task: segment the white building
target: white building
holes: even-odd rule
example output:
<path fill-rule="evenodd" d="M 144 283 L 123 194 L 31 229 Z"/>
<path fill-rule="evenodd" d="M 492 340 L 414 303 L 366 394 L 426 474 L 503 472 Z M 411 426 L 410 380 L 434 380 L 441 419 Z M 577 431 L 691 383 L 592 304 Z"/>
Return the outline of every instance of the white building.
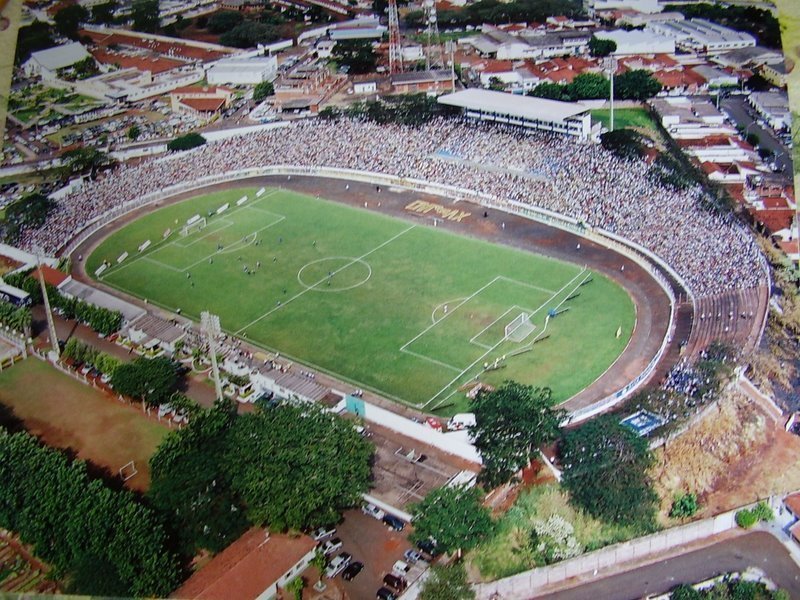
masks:
<path fill-rule="evenodd" d="M 648 24 L 646 31 L 674 39 L 677 47 L 684 50 L 701 53 L 715 54 L 741 48 L 752 47 L 756 45 L 756 40 L 752 35 L 731 29 L 703 19 L 693 19 L 686 21 L 652 22 Z"/>
<path fill-rule="evenodd" d="M 650 14 L 660 12 L 662 9 L 657 0 L 584 0 L 584 8 L 588 14 L 593 18 L 596 13 L 608 10 L 628 9 Z"/>
<path fill-rule="evenodd" d="M 706 65 L 701 65 L 693 67 L 693 71 L 705 79 L 709 88 L 731 87 L 735 87 L 739 85 L 739 77 L 719 68 Z"/>
<path fill-rule="evenodd" d="M 553 58 L 571 54 L 581 54 L 587 49 L 591 36 L 591 32 L 570 30 L 545 32 L 537 30 L 525 30 L 516 35 L 490 26 L 484 26 L 482 35 L 466 38 L 462 43 L 471 45 L 483 56 L 496 58 L 500 60 L 515 60 Z"/>
<path fill-rule="evenodd" d="M 46 81 L 58 80 L 58 71 L 72 66 L 92 56 L 78 41 L 67 44 L 32 53 L 30 58 L 22 65 L 23 71 L 27 77 L 40 77 Z"/>
<path fill-rule="evenodd" d="M 353 92 L 360 95 L 367 94 L 373 94 L 377 92 L 377 80 L 371 79 L 373 80 L 366 80 L 353 83 Z"/>
<path fill-rule="evenodd" d="M 410 45 L 401 47 L 401 55 L 404 62 L 414 62 L 424 60 L 424 56 L 423 47 L 420 45 Z"/>
<path fill-rule="evenodd" d="M 480 120 L 493 121 L 572 136 L 581 139 L 588 139 L 591 134 L 591 120 L 588 106 L 578 103 L 570 103 L 472 88 L 438 97 L 439 103 L 464 109 L 465 116 Z"/>
<path fill-rule="evenodd" d="M 253 85 L 268 81 L 273 81 L 277 76 L 277 59 L 273 56 L 264 56 L 249 58 L 228 58 L 217 61 L 206 73 L 207 80 L 210 85 Z"/>
<path fill-rule="evenodd" d="M 777 131 L 789 131 L 791 128 L 791 113 L 789 109 L 788 93 L 784 90 L 779 91 L 761 92 L 753 92 L 748 97 L 748 101 L 759 114 L 766 120 L 770 127 Z"/>
<path fill-rule="evenodd" d="M 673 54 L 675 50 L 675 40 L 668 37 L 639 30 L 628 31 L 620 29 L 611 31 L 595 31 L 595 38 L 613 41 L 617 47 L 613 54 L 619 56 L 650 54 Z"/>

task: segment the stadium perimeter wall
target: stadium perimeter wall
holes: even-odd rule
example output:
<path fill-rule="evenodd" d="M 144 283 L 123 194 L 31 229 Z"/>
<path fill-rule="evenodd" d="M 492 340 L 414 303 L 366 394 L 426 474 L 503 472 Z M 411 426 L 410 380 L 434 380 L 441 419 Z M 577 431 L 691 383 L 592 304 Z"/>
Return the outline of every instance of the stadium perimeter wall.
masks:
<path fill-rule="evenodd" d="M 663 273 L 669 274 L 686 292 L 694 305 L 694 298 L 688 286 L 678 274 L 660 258 L 645 248 L 618 236 L 582 225 L 576 219 L 543 209 L 458 187 L 371 172 L 325 167 L 303 167 L 288 165 L 272 165 L 262 167 L 238 170 L 219 175 L 212 175 L 189 182 L 174 185 L 127 202 L 87 222 L 83 228 L 75 231 L 73 240 L 61 249 L 60 256 L 71 255 L 77 247 L 110 222 L 146 205 L 172 196 L 218 184 L 268 176 L 308 176 L 341 179 L 391 187 L 399 187 L 449 198 L 457 202 L 466 200 L 544 223 L 583 237 L 632 260 L 645 269 L 663 289 L 670 301 L 670 319 L 667 332 L 657 352 L 642 372 L 621 389 L 590 405 L 574 411 L 567 418 L 573 423 L 584 421 L 614 406 L 627 398 L 646 382 L 663 356 L 674 332 L 677 306 L 673 287 Z"/>

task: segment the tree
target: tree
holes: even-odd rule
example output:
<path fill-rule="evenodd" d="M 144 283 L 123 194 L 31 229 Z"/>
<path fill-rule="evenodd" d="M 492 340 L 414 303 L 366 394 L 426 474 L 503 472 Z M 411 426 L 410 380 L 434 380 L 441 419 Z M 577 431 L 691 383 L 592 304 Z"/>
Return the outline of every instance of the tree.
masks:
<path fill-rule="evenodd" d="M 495 91 L 504 91 L 506 86 L 499 77 L 491 77 L 489 84 L 489 89 Z"/>
<path fill-rule="evenodd" d="M 212 408 L 194 416 L 186 427 L 172 432 L 163 440 L 150 460 L 151 484 L 148 496 L 155 507 L 170 515 L 181 541 L 181 546 L 190 556 L 203 548 L 216 552 L 222 550 L 240 535 L 248 526 L 243 503 L 232 487 L 231 471 L 226 462 L 226 451 L 231 428 L 236 418 L 235 408 L 229 400 L 216 401 Z"/>
<path fill-rule="evenodd" d="M 696 494 L 689 492 L 676 496 L 668 515 L 672 518 L 682 519 L 692 517 L 697 511 L 699 507 L 698 504 Z"/>
<path fill-rule="evenodd" d="M 178 381 L 175 364 L 169 359 L 164 357 L 159 357 L 151 359 L 140 357 L 130 363 L 123 364 L 116 368 L 113 375 L 112 383 L 116 393 L 135 398 L 150 406 L 157 406 L 166 402 L 177 389 Z"/>
<path fill-rule="evenodd" d="M 479 488 L 475 487 L 470 488 L 463 486 L 444 486 L 429 493 L 424 500 L 411 507 L 414 529 L 410 539 L 415 542 L 430 540 L 435 541 L 437 550 L 446 553 L 471 549 L 492 532 L 493 523 L 488 509 L 482 505 L 482 494 Z"/>
<path fill-rule="evenodd" d="M 629 160 L 635 160 L 643 157 L 645 153 L 642 135 L 631 129 L 624 128 L 613 131 L 606 132 L 601 135 L 601 144 L 605 149 L 610 151 L 622 158 Z"/>
<path fill-rule="evenodd" d="M 192 132 L 176 138 L 167 143 L 167 149 L 170 151 L 182 151 L 187 150 L 204 145 L 206 143 L 206 139 L 201 134 Z"/>
<path fill-rule="evenodd" d="M 369 73 L 375 69 L 377 57 L 370 40 L 344 40 L 337 43 L 334 49 L 333 59 L 340 65 L 349 69 L 349 74 L 353 75 Z"/>
<path fill-rule="evenodd" d="M 240 48 L 247 48 L 255 46 L 258 44 L 268 44 L 277 40 L 280 36 L 278 29 L 274 26 L 252 21 L 244 21 L 232 29 L 224 33 L 220 37 L 220 43 L 224 45 Z"/>
<path fill-rule="evenodd" d="M 31 53 L 37 51 L 49 48 L 55 45 L 55 41 L 53 37 L 53 32 L 48 24 L 39 20 L 35 20 L 32 24 L 22 27 L 18 30 L 17 41 L 15 55 L 15 65 L 19 65 L 28 59 Z"/>
<path fill-rule="evenodd" d="M 570 492 L 570 499 L 573 504 L 596 518 L 625 525 L 635 525 L 647 530 L 653 527 L 656 497 L 646 470 L 653 464 L 653 458 L 646 439 L 637 435 L 633 430 L 620 424 L 615 415 L 603 415 L 565 434 L 561 443 L 560 453 L 563 470 L 562 485 Z"/>
<path fill-rule="evenodd" d="M 539 446 L 556 439 L 563 414 L 551 408 L 551 390 L 547 388 L 537 388 L 508 381 L 493 392 L 481 391 L 470 405 L 476 419 L 476 424 L 471 431 L 473 440 L 483 459 L 482 481 L 493 486 L 509 481 L 517 471 L 527 466 L 535 455 Z"/>
<path fill-rule="evenodd" d="M 702 600 L 702 594 L 693 587 L 686 584 L 681 584 L 673 589 L 670 593 L 669 600 Z"/>
<path fill-rule="evenodd" d="M 613 40 L 607 39 L 600 39 L 592 35 L 588 45 L 590 53 L 593 57 L 604 57 L 613 53 L 617 48 L 617 44 Z"/>
<path fill-rule="evenodd" d="M 135 0 L 132 5 L 131 13 L 134 30 L 146 33 L 155 33 L 160 26 L 159 5 L 159 0 Z"/>
<path fill-rule="evenodd" d="M 4 217 L 0 221 L 0 228 L 2 228 L 3 238 L 7 243 L 13 244 L 17 242 L 23 229 L 38 229 L 44 224 L 48 215 L 54 206 L 52 201 L 41 193 L 32 193 L 9 205 L 6 209 Z M 6 281 L 13 285 L 9 278 L 5 277 Z"/>
<path fill-rule="evenodd" d="M 597 73 L 581 73 L 574 78 L 565 88 L 566 95 L 572 100 L 608 98 L 610 94 L 610 82 L 603 74 Z"/>
<path fill-rule="evenodd" d="M 90 179 L 94 179 L 99 168 L 105 166 L 109 165 L 114 162 L 107 154 L 95 148 L 87 147 L 79 147 L 67 151 L 62 154 L 62 161 L 61 174 L 66 178 L 81 174 L 89 173 Z"/>
<path fill-rule="evenodd" d="M 546 81 L 536 85 L 528 94 L 529 95 L 535 97 L 557 100 L 566 100 L 564 86 L 556 83 Z"/>
<path fill-rule="evenodd" d="M 259 102 L 270 96 L 274 95 L 274 87 L 273 83 L 268 81 L 264 81 L 256 85 L 254 89 L 253 96 L 253 101 Z"/>
<path fill-rule="evenodd" d="M 98 24 L 109 24 L 113 22 L 114 18 L 114 12 L 117 7 L 117 2 L 113 0 L 100 4 L 95 4 L 91 9 L 91 22 Z"/>
<path fill-rule="evenodd" d="M 632 100 L 643 101 L 652 97 L 662 91 L 662 85 L 655 79 L 651 73 L 645 70 L 630 70 L 615 76 L 615 98 L 623 100 Z"/>
<path fill-rule="evenodd" d="M 285 403 L 273 408 L 258 408 L 256 412 L 239 416 L 233 428 L 227 463 L 232 473 L 234 488 L 240 492 L 247 507 L 248 518 L 255 524 L 268 524 L 276 530 L 313 528 L 338 522 L 342 510 L 360 503 L 362 494 L 369 488 L 372 448 L 350 423 L 324 410 L 315 404 L 299 403 Z M 248 456 L 248 461 L 242 461 L 241 456 Z"/>
<path fill-rule="evenodd" d="M 128 128 L 126 136 L 132 141 L 137 140 L 141 134 L 141 129 L 137 124 L 133 124 Z"/>
<path fill-rule="evenodd" d="M 54 15 L 53 19 L 57 30 L 62 35 L 76 40 L 78 36 L 78 30 L 81 23 L 89 20 L 89 13 L 87 9 L 79 4 L 71 4 L 61 9 Z"/>
<path fill-rule="evenodd" d="M 467 581 L 467 575 L 463 563 L 447 565 L 434 564 L 431 568 L 430 575 L 424 583 L 420 595 L 420 600 L 474 600 L 475 593 Z"/>
<path fill-rule="evenodd" d="M 214 14 L 208 19 L 207 28 L 211 33 L 220 34 L 231 30 L 244 21 L 244 15 L 237 11 L 232 11 L 226 10 Z"/>

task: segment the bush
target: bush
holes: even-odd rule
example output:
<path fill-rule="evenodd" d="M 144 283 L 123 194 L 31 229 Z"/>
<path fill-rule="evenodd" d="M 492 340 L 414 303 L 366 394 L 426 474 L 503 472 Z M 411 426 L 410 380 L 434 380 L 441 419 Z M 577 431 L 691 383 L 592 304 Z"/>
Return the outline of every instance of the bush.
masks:
<path fill-rule="evenodd" d="M 737 512 L 735 517 L 737 525 L 744 529 L 748 529 L 757 523 L 758 519 L 756 515 L 752 510 L 744 509 Z"/>
<path fill-rule="evenodd" d="M 760 501 L 751 511 L 758 520 L 766 522 L 774 520 L 774 513 L 770 506 L 764 501 Z"/>
<path fill-rule="evenodd" d="M 698 509 L 697 496 L 693 493 L 688 492 L 676 497 L 672 505 L 669 515 L 672 518 L 676 518 L 681 519 L 691 517 L 697 512 Z"/>

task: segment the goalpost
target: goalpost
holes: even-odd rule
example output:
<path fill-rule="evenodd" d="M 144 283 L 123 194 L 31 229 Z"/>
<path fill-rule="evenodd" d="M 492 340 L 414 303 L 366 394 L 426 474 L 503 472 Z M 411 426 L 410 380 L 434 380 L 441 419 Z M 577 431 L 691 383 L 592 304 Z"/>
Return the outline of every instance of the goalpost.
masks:
<path fill-rule="evenodd" d="M 530 313 L 521 313 L 509 323 L 505 327 L 505 339 L 514 342 L 522 342 L 534 331 L 535 327 L 530 320 Z"/>
<path fill-rule="evenodd" d="M 200 217 L 202 218 L 196 220 L 189 224 L 184 225 L 179 232 L 181 237 L 185 237 L 194 233 L 201 230 L 206 227 L 206 222 L 207 222 L 205 217 Z"/>

